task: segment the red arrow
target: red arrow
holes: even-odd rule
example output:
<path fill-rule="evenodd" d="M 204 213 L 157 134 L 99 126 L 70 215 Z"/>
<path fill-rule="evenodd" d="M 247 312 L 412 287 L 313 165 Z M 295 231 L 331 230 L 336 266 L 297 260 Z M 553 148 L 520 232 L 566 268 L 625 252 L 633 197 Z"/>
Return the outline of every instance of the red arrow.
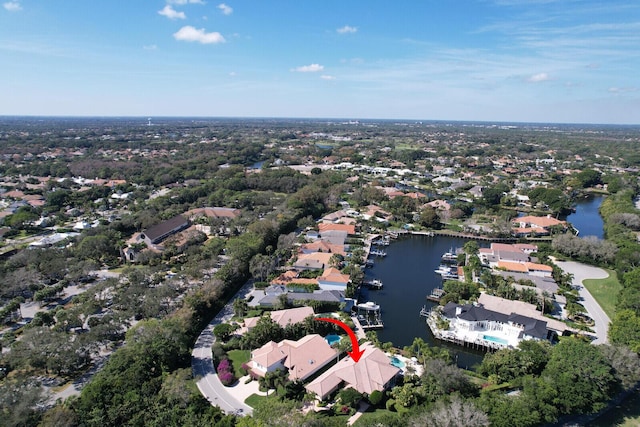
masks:
<path fill-rule="evenodd" d="M 352 352 L 347 352 L 356 363 L 360 360 L 361 357 L 365 350 L 360 351 L 357 337 L 351 328 L 343 322 L 339 320 L 332 318 L 316 318 L 313 320 L 329 322 L 337 325 L 346 331 L 350 338 L 352 345 Z"/>

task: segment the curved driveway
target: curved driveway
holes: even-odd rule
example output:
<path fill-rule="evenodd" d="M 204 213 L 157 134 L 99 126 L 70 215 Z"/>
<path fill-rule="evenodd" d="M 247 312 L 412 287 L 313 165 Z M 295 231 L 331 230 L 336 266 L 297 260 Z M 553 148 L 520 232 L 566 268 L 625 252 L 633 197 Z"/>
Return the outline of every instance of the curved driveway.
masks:
<path fill-rule="evenodd" d="M 213 329 L 216 325 L 230 320 L 233 315 L 233 310 L 232 305 L 234 300 L 238 298 L 243 298 L 252 287 L 252 283 L 248 281 L 238 292 L 223 308 L 207 326 L 202 332 L 195 343 L 192 353 L 192 369 L 194 378 L 198 378 L 197 385 L 200 391 L 209 402 L 215 406 L 219 406 L 226 414 L 235 414 L 248 415 L 252 414 L 252 408 L 235 398 L 224 385 L 223 386 L 217 375 L 213 365 L 213 359 L 211 346 L 215 341 L 215 337 L 213 333 Z"/>
<path fill-rule="evenodd" d="M 609 317 L 602 309 L 595 299 L 583 284 L 583 280 L 588 279 L 601 279 L 606 278 L 610 275 L 603 269 L 571 261 L 560 261 L 554 260 L 555 264 L 559 266 L 562 270 L 573 275 L 573 280 L 572 285 L 578 289 L 580 297 L 582 297 L 582 303 L 586 309 L 589 315 L 595 322 L 594 330 L 597 338 L 592 342 L 595 344 L 604 344 L 608 342 L 608 329 L 610 321 Z"/>

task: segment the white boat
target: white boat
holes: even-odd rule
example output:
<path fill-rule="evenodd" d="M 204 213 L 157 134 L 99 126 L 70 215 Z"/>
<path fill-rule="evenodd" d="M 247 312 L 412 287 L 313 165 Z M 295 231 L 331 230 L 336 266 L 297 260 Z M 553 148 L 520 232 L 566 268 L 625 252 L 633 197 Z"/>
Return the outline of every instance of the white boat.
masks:
<path fill-rule="evenodd" d="M 370 255 L 382 257 L 384 257 L 387 255 L 386 252 L 376 249 L 374 249 L 370 251 Z"/>
<path fill-rule="evenodd" d="M 445 265 L 441 264 L 434 272 L 441 275 L 445 274 L 449 274 L 452 273 L 453 269 L 452 267 Z"/>

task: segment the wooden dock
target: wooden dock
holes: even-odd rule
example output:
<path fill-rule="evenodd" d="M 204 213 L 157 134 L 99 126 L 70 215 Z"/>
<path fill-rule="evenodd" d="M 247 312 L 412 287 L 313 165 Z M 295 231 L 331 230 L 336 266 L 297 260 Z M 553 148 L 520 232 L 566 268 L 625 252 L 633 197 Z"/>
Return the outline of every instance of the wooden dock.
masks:
<path fill-rule="evenodd" d="M 436 288 L 432 290 L 431 294 L 427 295 L 426 299 L 430 301 L 437 302 L 438 304 L 443 296 L 444 296 L 445 292 L 442 288 Z"/>

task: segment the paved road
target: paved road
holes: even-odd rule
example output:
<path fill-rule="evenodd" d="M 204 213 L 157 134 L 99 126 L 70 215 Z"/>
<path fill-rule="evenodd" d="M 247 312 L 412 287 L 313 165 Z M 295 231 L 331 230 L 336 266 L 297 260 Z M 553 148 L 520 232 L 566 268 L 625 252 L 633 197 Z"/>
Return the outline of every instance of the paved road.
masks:
<path fill-rule="evenodd" d="M 595 322 L 594 330 L 597 338 L 592 342 L 595 344 L 604 344 L 608 342 L 608 330 L 610 319 L 600 306 L 595 299 L 583 284 L 583 280 L 588 279 L 601 279 L 606 278 L 610 275 L 603 269 L 575 262 L 570 262 L 554 261 L 563 271 L 573 274 L 573 286 L 579 288 L 579 293 L 582 298 L 582 303 L 586 309 L 589 315 Z"/>
<path fill-rule="evenodd" d="M 192 369 L 194 377 L 199 378 L 197 385 L 200 391 L 214 406 L 219 406 L 226 414 L 233 414 L 252 415 L 252 408 L 237 399 L 227 388 L 223 386 L 217 375 L 213 365 L 213 359 L 211 347 L 215 340 L 213 333 L 213 328 L 222 322 L 230 320 L 233 314 L 232 304 L 235 299 L 242 298 L 251 290 L 253 285 L 249 282 L 241 288 L 238 292 L 202 332 L 196 342 L 192 354 Z"/>

